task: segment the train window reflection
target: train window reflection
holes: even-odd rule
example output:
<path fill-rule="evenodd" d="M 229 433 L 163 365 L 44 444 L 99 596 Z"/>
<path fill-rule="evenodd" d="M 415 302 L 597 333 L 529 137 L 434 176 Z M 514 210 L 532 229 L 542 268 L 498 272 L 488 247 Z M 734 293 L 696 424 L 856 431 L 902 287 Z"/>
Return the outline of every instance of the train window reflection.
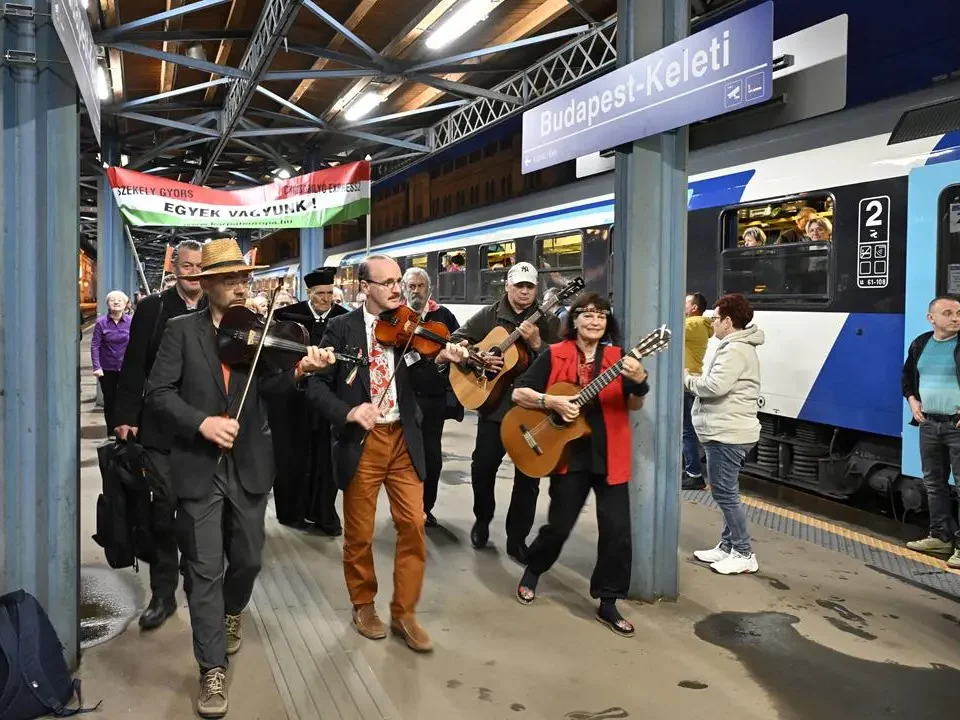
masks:
<path fill-rule="evenodd" d="M 831 244 L 827 242 L 806 242 L 787 246 L 730 248 L 722 252 L 722 294 L 739 293 L 756 302 L 780 300 L 821 302 L 830 300 L 830 269 L 832 254 Z"/>
<path fill-rule="evenodd" d="M 944 189 L 940 195 L 938 205 L 938 238 L 937 261 L 937 294 L 960 296 L 960 185 L 954 185 Z"/>
<path fill-rule="evenodd" d="M 505 242 L 486 245 L 480 248 L 480 291 L 482 300 L 490 300 L 498 298 L 503 294 L 508 269 L 516 262 L 516 245 L 514 241 Z"/>
<path fill-rule="evenodd" d="M 438 301 L 451 301 L 458 300 L 463 302 L 466 298 L 466 248 L 458 248 L 439 252 Z"/>
<path fill-rule="evenodd" d="M 540 238 L 538 244 L 539 258 L 539 276 L 541 293 L 545 293 L 550 287 L 562 288 L 572 279 L 582 274 L 582 263 L 583 235 L 581 231 L 556 236 Z"/>

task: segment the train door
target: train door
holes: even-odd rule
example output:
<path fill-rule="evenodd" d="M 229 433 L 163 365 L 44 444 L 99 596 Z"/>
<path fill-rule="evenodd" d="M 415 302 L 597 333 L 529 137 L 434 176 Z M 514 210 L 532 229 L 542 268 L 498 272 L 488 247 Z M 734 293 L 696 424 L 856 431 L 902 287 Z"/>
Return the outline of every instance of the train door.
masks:
<path fill-rule="evenodd" d="M 915 168 L 909 175 L 907 255 L 904 336 L 904 357 L 909 344 L 917 336 L 931 329 L 926 318 L 928 303 L 935 296 L 945 294 L 960 296 L 960 160 Z M 902 473 L 907 476 L 922 477 L 918 445 L 918 429 L 908 424 L 912 416 L 904 402 L 903 411 Z"/>

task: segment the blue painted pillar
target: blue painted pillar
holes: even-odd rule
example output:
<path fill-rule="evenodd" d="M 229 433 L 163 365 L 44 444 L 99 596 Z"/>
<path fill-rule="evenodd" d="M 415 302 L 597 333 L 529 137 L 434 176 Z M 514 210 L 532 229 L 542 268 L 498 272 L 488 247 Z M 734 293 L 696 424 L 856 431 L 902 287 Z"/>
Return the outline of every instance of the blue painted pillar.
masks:
<path fill-rule="evenodd" d="M 35 595 L 48 613 L 66 649 L 67 662 L 74 668 L 78 662 L 79 524 L 79 386 L 77 360 L 79 351 L 78 294 L 79 233 L 79 122 L 77 85 L 51 21 L 49 0 L 36 0 L 37 22 L 7 18 L 3 31 L 5 48 L 36 53 L 36 65 L 5 64 L 0 69 L 3 139 L 1 148 L 0 213 L 3 219 L 0 241 L 0 523 L 0 593 L 22 588 Z"/>
<path fill-rule="evenodd" d="M 633 414 L 632 427 L 634 452 L 631 497 L 633 553 L 631 594 L 645 601 L 676 598 L 679 593 L 678 566 L 682 407 L 683 309 L 685 290 L 687 132 L 685 128 L 629 144 L 617 151 L 615 172 L 614 293 L 617 315 L 622 318 L 627 341 L 631 344 L 664 322 L 674 334 L 667 351 L 646 360 L 645 366 L 650 374 L 651 391 L 641 412 Z M 689 25 L 689 0 L 618 0 L 618 64 L 625 65 L 687 36 Z"/>
<path fill-rule="evenodd" d="M 136 264 L 124 230 L 117 203 L 108 180 L 104 175 L 99 181 L 98 204 L 98 259 L 97 268 L 98 314 L 106 313 L 106 295 L 113 290 L 121 290 L 132 298 L 140 283 L 136 270 Z M 116 138 L 111 136 L 108 128 L 103 128 L 101 156 L 103 161 L 113 165 L 119 162 L 120 153 Z"/>
<path fill-rule="evenodd" d="M 313 269 L 323 265 L 325 255 L 324 250 L 324 230 L 322 226 L 315 228 L 301 228 L 300 233 L 300 275 L 301 279 Z M 311 172 L 320 168 L 319 159 L 315 151 L 309 151 L 304 161 L 303 173 Z M 297 289 L 298 296 L 305 297 L 305 288 L 301 287 Z"/>

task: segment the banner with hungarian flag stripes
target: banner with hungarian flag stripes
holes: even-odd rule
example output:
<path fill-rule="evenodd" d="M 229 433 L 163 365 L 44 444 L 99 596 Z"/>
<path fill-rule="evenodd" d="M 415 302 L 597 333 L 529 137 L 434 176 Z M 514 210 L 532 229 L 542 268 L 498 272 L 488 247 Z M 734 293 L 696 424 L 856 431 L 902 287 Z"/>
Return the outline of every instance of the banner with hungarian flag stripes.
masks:
<path fill-rule="evenodd" d="M 108 168 L 107 173 L 122 216 L 129 226 L 260 228 L 299 228 L 318 227 L 342 222 L 370 213 L 370 162 L 362 161 L 317 171 L 257 187 L 234 190 L 219 190 L 175 181 L 117 167 Z"/>

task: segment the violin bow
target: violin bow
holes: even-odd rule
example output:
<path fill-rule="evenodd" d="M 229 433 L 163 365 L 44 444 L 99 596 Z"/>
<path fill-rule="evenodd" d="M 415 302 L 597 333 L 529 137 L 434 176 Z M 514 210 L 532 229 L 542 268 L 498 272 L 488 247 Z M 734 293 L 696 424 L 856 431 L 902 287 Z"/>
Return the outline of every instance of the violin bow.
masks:
<path fill-rule="evenodd" d="M 249 372 L 245 387 L 240 400 L 235 419 L 239 422 L 246 398 L 249 392 L 255 373 L 261 353 L 267 339 L 269 327 L 272 321 L 276 307 L 276 301 L 282 286 L 279 284 L 274 290 L 271 299 L 265 324 L 254 357 L 250 366 Z"/>
<path fill-rule="evenodd" d="M 418 320 L 399 356 L 401 360 L 406 354 L 413 339 L 415 333 L 422 323 L 424 319 L 429 302 L 432 296 L 432 288 L 424 304 L 424 313 L 418 313 Z M 395 357 L 394 369 L 387 383 L 387 390 L 392 384 L 400 366 Z M 376 406 L 378 412 L 387 396 L 387 392 L 384 392 Z M 366 430 L 359 446 L 363 446 L 371 430 Z M 397 400 L 399 404 L 399 396 Z"/>

